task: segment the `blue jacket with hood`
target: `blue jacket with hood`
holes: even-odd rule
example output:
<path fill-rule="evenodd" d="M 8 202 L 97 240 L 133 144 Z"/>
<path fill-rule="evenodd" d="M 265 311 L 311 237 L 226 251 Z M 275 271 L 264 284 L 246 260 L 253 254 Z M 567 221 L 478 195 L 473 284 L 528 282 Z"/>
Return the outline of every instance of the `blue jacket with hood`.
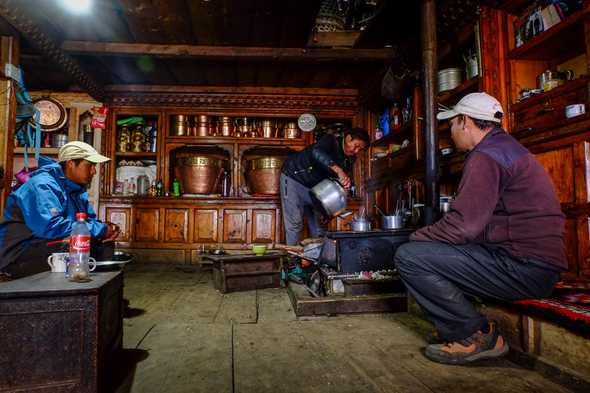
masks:
<path fill-rule="evenodd" d="M 39 240 L 45 239 L 49 240 L 69 237 L 77 212 L 87 212 L 87 224 L 92 238 L 100 238 L 107 234 L 107 225 L 97 220 L 95 212 L 89 204 L 86 188 L 73 182 L 66 177 L 60 165 L 56 162 L 49 158 L 41 156 L 39 160 L 39 168 L 31 174 L 30 180 L 9 195 L 0 227 L 0 270 L 18 258 L 23 251 Z"/>

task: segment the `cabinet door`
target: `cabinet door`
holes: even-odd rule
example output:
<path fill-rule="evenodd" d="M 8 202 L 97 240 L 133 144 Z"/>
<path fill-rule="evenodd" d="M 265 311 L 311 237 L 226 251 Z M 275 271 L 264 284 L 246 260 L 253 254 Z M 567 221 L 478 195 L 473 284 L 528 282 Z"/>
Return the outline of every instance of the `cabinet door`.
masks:
<path fill-rule="evenodd" d="M 105 217 L 106 221 L 118 225 L 121 231 L 117 239 L 115 240 L 122 242 L 129 242 L 131 238 L 131 233 L 130 231 L 131 227 L 130 223 L 131 217 L 131 208 L 122 208 L 106 207 L 106 212 Z"/>
<path fill-rule="evenodd" d="M 223 211 L 223 242 L 232 243 L 247 243 L 247 209 L 229 209 Z"/>
<path fill-rule="evenodd" d="M 193 236 L 193 242 L 198 243 L 214 243 L 218 242 L 218 213 L 217 209 L 196 209 L 194 213 L 194 220 L 195 224 Z"/>
<path fill-rule="evenodd" d="M 135 228 L 134 232 L 136 241 L 142 241 L 146 242 L 153 241 L 157 241 L 160 239 L 159 232 L 160 210 L 157 208 L 137 208 L 136 213 Z"/>
<path fill-rule="evenodd" d="M 188 225 L 189 209 L 176 209 L 170 208 L 164 210 L 164 240 L 167 242 L 188 242 Z"/>
<path fill-rule="evenodd" d="M 276 217 L 275 210 L 270 210 L 254 209 L 252 212 L 252 243 L 272 243 L 275 241 Z"/>

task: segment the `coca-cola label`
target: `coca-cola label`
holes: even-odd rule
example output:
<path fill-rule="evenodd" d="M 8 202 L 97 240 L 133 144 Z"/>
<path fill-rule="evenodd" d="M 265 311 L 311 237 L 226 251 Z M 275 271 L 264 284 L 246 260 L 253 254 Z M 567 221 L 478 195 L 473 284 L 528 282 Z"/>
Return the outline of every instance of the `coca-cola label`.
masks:
<path fill-rule="evenodd" d="M 70 239 L 70 250 L 72 250 L 82 252 L 89 252 L 90 250 L 91 236 L 89 235 L 75 235 L 77 236 L 72 236 Z"/>

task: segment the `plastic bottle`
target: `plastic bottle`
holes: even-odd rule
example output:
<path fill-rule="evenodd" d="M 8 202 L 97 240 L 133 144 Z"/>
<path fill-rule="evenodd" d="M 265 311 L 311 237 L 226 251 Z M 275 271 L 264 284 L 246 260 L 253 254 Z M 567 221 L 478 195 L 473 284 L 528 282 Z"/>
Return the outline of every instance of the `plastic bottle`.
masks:
<path fill-rule="evenodd" d="M 401 112 L 397 103 L 394 103 L 390 113 L 391 129 L 399 129 L 402 125 L 402 119 Z"/>
<path fill-rule="evenodd" d="M 230 197 L 231 179 L 229 171 L 225 170 L 224 172 L 222 186 L 222 196 L 225 197 Z"/>
<path fill-rule="evenodd" d="M 172 186 L 172 193 L 174 197 L 180 197 L 180 183 L 176 177 L 173 181 Z"/>
<path fill-rule="evenodd" d="M 86 221 L 87 214 L 79 211 L 76 215 L 76 222 L 73 224 L 70 238 L 69 257 L 66 275 L 69 279 L 76 281 L 87 280 L 89 275 L 89 264 L 91 237 Z"/>
<path fill-rule="evenodd" d="M 160 179 L 159 179 L 156 185 L 156 196 L 161 197 L 164 195 L 163 184 L 162 180 Z"/>

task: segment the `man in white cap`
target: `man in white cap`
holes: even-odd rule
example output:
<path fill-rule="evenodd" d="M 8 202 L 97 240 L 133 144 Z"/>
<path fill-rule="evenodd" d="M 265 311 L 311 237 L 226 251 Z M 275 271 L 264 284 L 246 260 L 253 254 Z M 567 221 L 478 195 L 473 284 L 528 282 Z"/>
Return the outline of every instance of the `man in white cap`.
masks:
<path fill-rule="evenodd" d="M 103 247 L 113 249 L 112 241 L 119 235 L 119 228 L 114 224 L 100 222 L 88 201 L 87 189 L 96 173 L 96 165 L 108 161 L 109 158 L 102 156 L 91 146 L 83 142 L 76 141 L 65 144 L 58 152 L 58 162 L 43 156 L 39 157 L 39 168 L 32 173 L 30 180 L 9 195 L 0 227 L 0 276 L 16 278 L 37 273 L 49 269 L 46 259 L 50 253 L 67 251 L 67 243 L 58 241 L 69 237 L 77 212 L 87 212 L 87 224 L 93 241 L 91 253 L 104 252 Z"/>
<path fill-rule="evenodd" d="M 420 229 L 412 234 L 409 242 L 398 248 L 395 257 L 397 269 L 408 289 L 435 325 L 439 343 L 428 345 L 424 353 L 430 360 L 451 364 L 463 364 L 480 359 L 502 356 L 507 353 L 508 347 L 494 322 L 488 320 L 476 310 L 469 297 L 491 298 L 507 301 L 548 296 L 559 279 L 559 273 L 567 268 L 564 243 L 564 217 L 550 177 L 531 153 L 500 127 L 503 111 L 500 103 L 493 97 L 485 93 L 472 93 L 462 98 L 456 106 L 439 112 L 437 119 L 450 121 L 452 138 L 458 150 L 468 152 L 457 195 L 449 211 L 438 222 Z"/>

